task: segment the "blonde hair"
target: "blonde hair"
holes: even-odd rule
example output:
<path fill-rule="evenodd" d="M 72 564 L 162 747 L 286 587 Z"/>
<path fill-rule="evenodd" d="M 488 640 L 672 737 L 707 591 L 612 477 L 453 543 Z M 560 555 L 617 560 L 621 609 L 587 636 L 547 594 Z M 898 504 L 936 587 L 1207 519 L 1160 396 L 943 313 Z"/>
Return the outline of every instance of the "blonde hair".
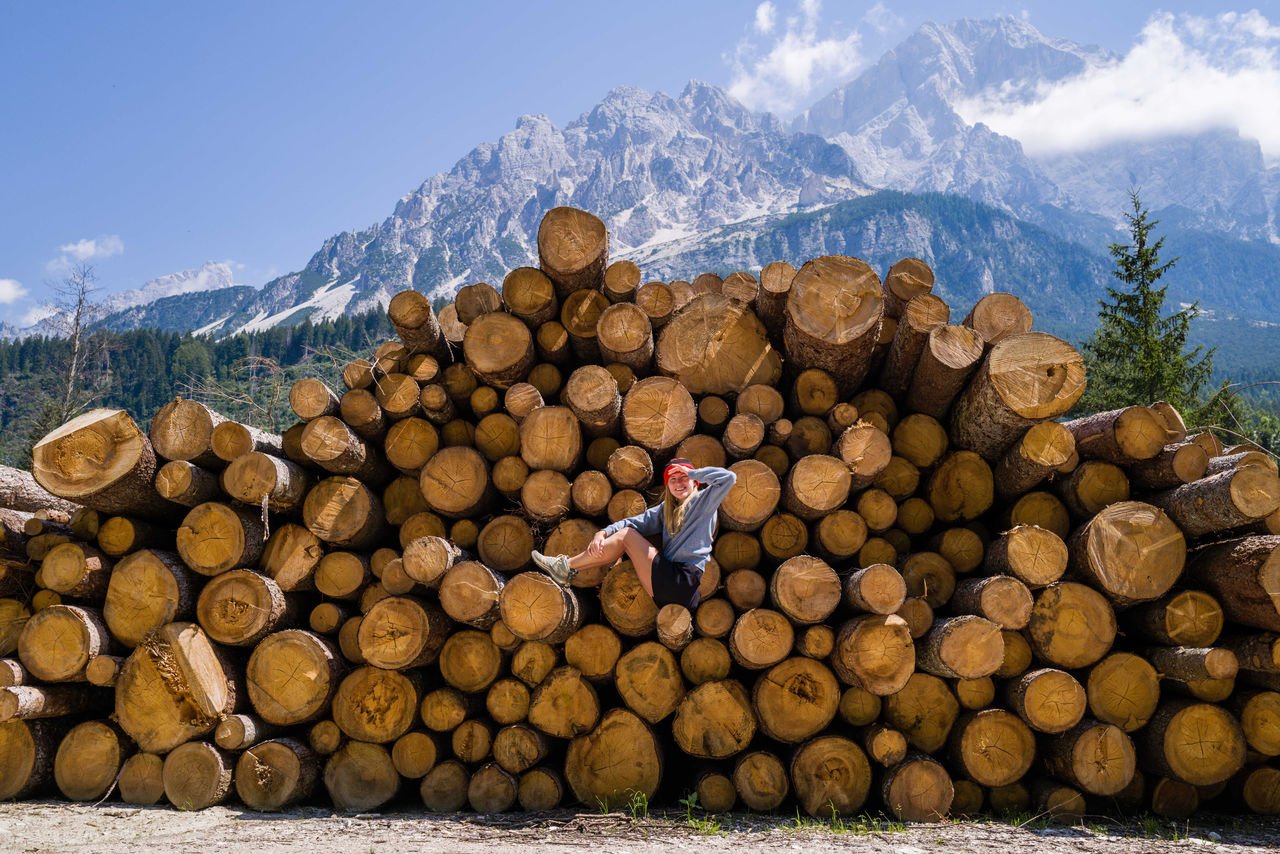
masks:
<path fill-rule="evenodd" d="M 694 493 L 692 492 L 682 501 L 678 501 L 668 488 L 664 491 L 663 508 L 663 517 L 668 535 L 673 536 L 679 531 L 683 523 L 686 506 Z"/>

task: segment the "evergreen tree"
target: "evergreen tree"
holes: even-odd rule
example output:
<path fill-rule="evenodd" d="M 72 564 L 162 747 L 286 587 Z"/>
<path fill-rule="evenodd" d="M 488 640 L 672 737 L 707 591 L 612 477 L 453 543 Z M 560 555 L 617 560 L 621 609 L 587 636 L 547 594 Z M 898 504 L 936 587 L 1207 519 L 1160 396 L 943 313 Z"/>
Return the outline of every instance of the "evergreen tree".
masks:
<path fill-rule="evenodd" d="M 1152 231 L 1159 221 L 1151 220 L 1136 191 L 1130 191 L 1132 210 L 1124 215 L 1129 225 L 1130 244 L 1112 243 L 1108 248 L 1116 266 L 1112 273 L 1125 287 L 1107 287 L 1108 299 L 1099 301 L 1099 326 L 1083 345 L 1089 386 L 1078 406 L 1079 411 L 1092 412 L 1164 400 L 1185 412 L 1195 406 L 1212 372 L 1213 351 L 1185 347 L 1192 320 L 1199 314 L 1198 303 L 1167 316 L 1163 314 L 1167 288 L 1156 283 L 1178 261 L 1176 257 L 1164 263 L 1159 257 L 1165 238 L 1152 239 Z"/>

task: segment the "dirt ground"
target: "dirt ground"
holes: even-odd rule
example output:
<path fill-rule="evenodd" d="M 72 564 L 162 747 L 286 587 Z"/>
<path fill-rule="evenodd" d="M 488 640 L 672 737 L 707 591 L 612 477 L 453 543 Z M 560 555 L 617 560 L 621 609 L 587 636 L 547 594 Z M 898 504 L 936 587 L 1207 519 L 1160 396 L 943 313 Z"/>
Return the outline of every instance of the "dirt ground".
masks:
<path fill-rule="evenodd" d="M 533 815 L 478 816 L 471 814 L 442 815 L 402 812 L 349 816 L 311 807 L 271 816 L 223 807 L 185 814 L 166 807 L 138 808 L 106 803 L 98 807 L 58 802 L 27 802 L 0 805 L 0 852 L 211 852 L 381 854 L 415 851 L 497 854 L 525 854 L 533 846 L 540 851 L 611 854 L 710 852 L 790 854 L 794 852 L 893 852 L 903 854 L 964 850 L 966 854 L 1088 852 L 1135 854 L 1193 851 L 1232 852 L 1256 851 L 1280 846 L 1280 819 L 1227 816 L 1202 818 L 1192 824 L 1150 819 L 1121 823 L 1101 817 L 1069 828 L 1033 822 L 1017 827 L 1007 823 L 960 822 L 905 827 L 860 818 L 838 823 L 754 815 L 719 816 L 691 824 L 683 812 L 645 817 L 564 811 Z"/>

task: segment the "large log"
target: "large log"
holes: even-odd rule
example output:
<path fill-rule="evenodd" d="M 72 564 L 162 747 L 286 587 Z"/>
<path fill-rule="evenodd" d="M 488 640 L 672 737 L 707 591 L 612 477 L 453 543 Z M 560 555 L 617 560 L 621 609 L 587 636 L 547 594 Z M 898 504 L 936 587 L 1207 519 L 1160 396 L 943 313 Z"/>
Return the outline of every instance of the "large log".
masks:
<path fill-rule="evenodd" d="M 1217 600 L 1229 620 L 1249 627 L 1280 632 L 1280 536 L 1270 535 L 1239 538 L 1204 547 L 1194 553 L 1186 568 L 1188 578 L 1205 587 Z"/>
<path fill-rule="evenodd" d="M 492 311 L 477 318 L 467 326 L 463 344 L 463 352 L 468 364 L 477 375 L 493 387 L 505 390 L 513 384 L 524 380 L 535 361 L 533 339 L 527 326 L 514 316 L 502 311 Z"/>
<path fill-rule="evenodd" d="M 653 797 L 661 780 L 663 765 L 661 748 L 651 729 L 636 715 L 626 709 L 614 709 L 607 713 L 596 728 L 587 734 L 576 737 L 569 745 L 565 761 L 565 777 L 578 800 L 587 805 L 622 805 L 637 792 L 647 800 Z"/>
<path fill-rule="evenodd" d="M 388 303 L 387 310 L 390 321 L 408 354 L 427 353 L 443 359 L 447 357 L 448 349 L 443 331 L 430 302 L 424 294 L 410 289 L 395 294 Z"/>
<path fill-rule="evenodd" d="M 1005 499 L 1027 492 L 1049 477 L 1070 459 L 1074 449 L 1075 438 L 1063 424 L 1053 421 L 1045 421 L 1034 425 L 1015 443 L 1011 445 L 1001 458 L 994 470 L 995 487 L 999 495 Z"/>
<path fill-rule="evenodd" d="M 748 695 L 742 685 L 734 680 L 704 682 L 688 692 L 680 702 L 672 726 L 672 733 L 679 748 L 690 756 L 712 759 L 723 759 L 739 753 L 747 747 L 755 733 L 757 725 Z"/>
<path fill-rule="evenodd" d="M 89 599 L 97 600 L 105 595 L 114 564 L 106 555 L 91 547 L 80 543 L 72 542 L 56 545 L 45 555 L 40 568 L 41 585 L 68 598 Z"/>
<path fill-rule="evenodd" d="M 29 472 L 0 465 L 0 507 L 18 511 L 31 512 L 42 510 L 55 511 L 72 514 L 80 508 L 79 504 L 57 497 L 42 487 Z"/>
<path fill-rule="evenodd" d="M 871 769 L 865 753 L 854 741 L 837 735 L 827 735 L 805 742 L 794 754 L 789 768 L 800 806 L 811 816 L 833 817 L 857 813 L 865 802 L 871 786 Z"/>
<path fill-rule="evenodd" d="M 824 256 L 807 262 L 793 277 L 787 303 L 783 337 L 787 356 L 799 368 L 822 368 L 835 379 L 842 395 L 848 396 L 858 389 L 868 372 L 872 353 L 878 338 L 883 312 L 883 298 L 879 278 L 871 268 L 862 261 L 844 256 Z"/>
<path fill-rule="evenodd" d="M 214 642 L 232 646 L 252 646 L 271 632 L 297 622 L 300 618 L 298 601 L 288 601 L 283 591 L 273 579 L 248 569 L 238 569 L 223 573 L 211 579 L 202 590 L 196 604 L 196 620 Z"/>
<path fill-rule="evenodd" d="M 1083 721 L 1070 730 L 1046 740 L 1045 759 L 1046 767 L 1053 776 L 1089 794 L 1100 796 L 1116 795 L 1129 784 L 1136 770 L 1137 758 L 1132 740 L 1119 728 L 1111 724 L 1094 721 Z"/>
<path fill-rule="evenodd" d="M 1130 464 L 1150 459 L 1160 453 L 1167 440 L 1163 419 L 1154 409 L 1144 406 L 1132 406 L 1082 417 L 1064 424 L 1074 436 L 1077 450 L 1083 458 L 1099 459 L 1118 464 Z"/>
<path fill-rule="evenodd" d="M 266 453 L 250 452 L 235 458 L 222 473 L 220 480 L 223 491 L 237 501 L 258 508 L 265 502 L 267 509 L 275 513 L 292 514 L 302 507 L 310 482 L 305 470 L 297 464 Z M 323 417 L 308 423 L 303 436 L 312 425 L 337 420 L 329 417 Z M 378 482 L 381 473 L 371 472 L 371 481 Z"/>
<path fill-rule="evenodd" d="M 216 499 L 220 489 L 218 476 L 210 471 L 185 461 L 171 461 L 162 466 L 157 473 L 155 483 L 156 489 L 162 497 L 184 506 L 191 507 Z"/>
<path fill-rule="evenodd" d="M 307 529 L 324 541 L 338 547 L 354 549 L 368 548 L 378 541 L 386 526 L 381 500 L 363 483 L 353 477 L 333 476 L 320 481 L 307 494 L 302 513 Z"/>
<path fill-rule="evenodd" d="M 989 574 L 1010 574 L 1034 590 L 1058 581 L 1066 570 L 1069 559 L 1069 552 L 1065 543 L 1053 532 L 1031 525 L 1021 525 L 1013 528 L 991 543 L 984 556 L 984 568 Z"/>
<path fill-rule="evenodd" d="M 614 671 L 614 678 L 618 693 L 626 706 L 650 724 L 656 724 L 670 716 L 676 709 L 685 692 L 680 666 L 671 650 L 659 643 L 647 642 L 640 644 L 617 659 Z"/>
<path fill-rule="evenodd" d="M 176 398 L 161 407 L 153 416 L 149 430 L 149 437 L 156 454 L 165 460 L 187 461 L 206 468 L 220 468 L 223 462 L 213 450 L 212 440 L 214 428 L 228 419 L 197 401 Z"/>
<path fill-rule="evenodd" d="M 14 719 L 0 723 L 0 797 L 7 800 L 24 798 L 38 793 L 53 784 L 56 750 L 67 726 L 61 720 L 40 720 L 30 721 Z"/>
<path fill-rule="evenodd" d="M 841 693 L 836 678 L 828 667 L 816 660 L 806 657 L 795 657 L 787 659 L 765 672 L 754 684 L 752 703 L 761 733 L 779 742 L 794 744 L 816 736 L 829 725 L 836 715 Z"/>
<path fill-rule="evenodd" d="M 1164 492 L 1155 493 L 1150 498 L 1151 503 L 1162 508 L 1189 537 L 1197 537 L 1238 528 L 1255 523 L 1273 513 L 1280 505 L 1280 477 L 1265 467 L 1247 466 L 1220 472 Z"/>
<path fill-rule="evenodd" d="M 1037 597 L 1027 629 L 1028 638 L 1037 655 L 1049 663 L 1069 669 L 1087 666 L 1096 662 L 1109 651 L 1116 635 L 1117 626 L 1113 608 L 1101 594 L 1081 584 L 1070 582 L 1059 582 L 1045 587 Z"/>
<path fill-rule="evenodd" d="M 321 772 L 319 757 L 308 745 L 294 738 L 280 738 L 256 744 L 240 755 L 235 768 L 235 782 L 237 794 L 247 807 L 260 811 L 279 811 L 306 800 L 314 789 Z"/>
<path fill-rule="evenodd" d="M 136 647 L 149 632 L 173 621 L 193 616 L 199 588 L 196 575 L 185 566 L 176 554 L 154 550 L 142 550 L 127 556 L 116 564 L 106 592 L 102 613 L 109 631 L 118 642 L 128 647 Z"/>
<path fill-rule="evenodd" d="M 1126 732 L 1131 732 L 1145 725 L 1156 711 L 1161 696 L 1157 672 L 1145 659 L 1130 653 L 1113 653 L 1089 669 L 1086 686 L 1089 711 L 1096 719 L 1118 726 Z"/>
<path fill-rule="evenodd" d="M 84 681 L 84 668 L 93 657 L 111 651 L 111 638 L 99 612 L 88 608 L 58 604 L 37 611 L 26 622 L 18 639 L 18 653 L 22 663 L 33 676 L 44 682 Z"/>
<path fill-rule="evenodd" d="M 322 416 L 307 423 L 302 434 L 301 450 L 311 462 L 332 474 L 352 476 L 371 486 L 378 487 L 385 485 L 391 478 L 393 473 L 380 453 L 339 418 L 331 416 Z M 224 474 L 224 485 L 228 478 Z"/>
<path fill-rule="evenodd" d="M 866 615 L 846 622 L 838 631 L 830 661 L 833 671 L 844 684 L 856 687 L 877 696 L 886 696 L 898 692 L 909 680 L 915 668 L 915 653 L 911 633 L 905 620 L 896 615 Z"/>
<path fill-rule="evenodd" d="M 503 623 L 519 638 L 547 643 L 562 643 L 580 627 L 582 617 L 577 597 L 568 589 L 560 587 L 548 576 L 539 572 L 526 572 L 515 576 L 501 589 L 500 610 Z"/>
<path fill-rule="evenodd" d="M 1070 567 L 1081 579 L 1102 591 L 1115 605 L 1126 606 L 1156 599 L 1165 594 L 1182 575 L 1186 554 L 1186 544 L 1182 533 L 1160 509 L 1141 502 L 1123 501 L 1104 508 L 1073 534 L 1069 543 Z"/>
<path fill-rule="evenodd" d="M 947 678 L 975 679 L 991 675 L 999 668 L 1003 657 L 1003 639 L 998 625 L 982 617 L 971 614 L 937 621 L 917 648 L 916 666 L 924 672 Z"/>
<path fill-rule="evenodd" d="M 70 801 L 98 801 L 108 795 L 115 784 L 117 776 L 132 747 L 128 739 L 116 726 L 106 721 L 85 721 L 72 728 L 59 744 L 54 763 L 54 778 L 60 792 Z"/>
<path fill-rule="evenodd" d="M 115 717 L 122 728 L 143 751 L 164 753 L 190 740 L 212 733 L 220 717 L 233 711 L 237 698 L 236 684 L 228 676 L 218 652 L 201 629 L 194 624 L 177 622 L 168 624 L 147 635 L 126 661 L 117 679 L 115 695 Z"/>
<path fill-rule="evenodd" d="M 562 399 L 581 424 L 581 429 L 590 437 L 598 437 L 615 433 L 621 412 L 622 400 L 617 383 L 609 371 L 599 365 L 585 365 L 576 369 L 570 376 L 561 394 Z M 544 417 L 531 412 L 525 417 Z M 527 460 L 533 468 L 543 467 Z"/>
<path fill-rule="evenodd" d="M 421 666 L 435 661 L 450 631 L 451 621 L 438 606 L 427 601 L 404 596 L 381 599 L 365 614 L 359 629 L 359 647 L 364 658 L 370 665 L 390 669 L 400 669 Z"/>
<path fill-rule="evenodd" d="M 988 460 L 997 460 L 1022 434 L 1036 423 L 1062 414 L 1071 408 L 1083 393 L 1085 385 L 1083 358 L 1073 346 L 1046 333 L 1027 332 L 1003 337 L 993 345 L 971 381 L 955 401 L 950 418 L 951 439 L 954 445 L 976 451 Z"/>
<path fill-rule="evenodd" d="M 1139 488 L 1149 490 L 1169 489 L 1197 480 L 1206 474 L 1209 462 L 1209 456 L 1202 446 L 1189 440 L 1184 442 L 1166 445 L 1155 457 L 1127 466 L 1130 481 Z"/>
<path fill-rule="evenodd" d="M 608 261 L 608 233 L 602 221 L 588 212 L 568 207 L 551 208 L 543 217 L 538 230 L 537 240 L 540 268 L 554 283 L 557 296 L 562 300 L 575 291 L 583 289 L 598 289 L 602 286 Z"/>
<path fill-rule="evenodd" d="M 361 811 L 375 810 L 393 798 L 400 788 L 401 778 L 397 772 L 388 750 L 380 744 L 373 744 L 351 740 L 330 756 L 325 765 L 323 776 L 326 789 L 335 807 L 340 810 Z M 456 810 L 465 802 L 465 788 L 466 771 L 460 771 L 463 779 L 457 802 L 451 801 L 447 809 Z M 431 775 L 423 780 L 424 793 Z M 431 808 L 436 805 L 434 800 L 426 804 Z M 458 780 L 451 780 L 450 784 L 457 785 Z"/>
<path fill-rule="evenodd" d="M 738 301 L 719 295 L 697 296 L 679 311 L 663 328 L 657 342 L 656 365 L 660 372 L 679 381 L 693 394 L 735 394 L 754 384 L 773 385 L 781 378 L 781 356 L 770 343 L 765 327 L 749 307 Z"/>
<path fill-rule="evenodd" d="M 333 720 L 343 733 L 355 741 L 382 744 L 392 742 L 410 729 L 417 714 L 422 691 L 422 675 L 417 672 L 404 673 L 365 665 L 352 671 L 344 677 L 333 695 L 332 706 Z"/>
<path fill-rule="evenodd" d="M 1031 312 L 1021 300 L 1013 294 L 996 292 L 988 294 L 978 300 L 963 321 L 964 325 L 973 329 L 979 333 L 989 348 L 1008 336 L 1031 331 L 1033 323 Z"/>
<path fill-rule="evenodd" d="M 938 325 L 930 330 L 904 400 L 906 408 L 911 411 L 923 413 L 939 419 L 945 416 L 956 396 L 981 362 L 983 354 L 983 343 L 980 335 L 968 327 L 956 325 Z"/>
<path fill-rule="evenodd" d="M 37 442 L 32 450 L 32 474 L 41 487 L 58 497 L 105 513 L 141 516 L 171 521 L 181 510 L 180 506 L 161 497 L 154 487 L 157 461 L 151 442 L 129 415 L 122 410 L 97 409 L 77 417 L 50 432 Z"/>
<path fill-rule="evenodd" d="M 528 716 L 529 723 L 546 734 L 558 738 L 571 738 L 587 732 L 593 728 L 600 719 L 601 710 L 598 695 L 590 683 L 573 667 L 557 667 L 540 680 L 532 692 Z M 551 649 L 545 645 L 539 645 L 544 649 Z"/>
<path fill-rule="evenodd" d="M 1139 736 L 1139 757 L 1145 771 L 1176 779 L 1194 786 L 1206 786 L 1226 781 L 1244 765 L 1245 740 L 1238 722 L 1225 710 L 1214 705 L 1186 700 L 1172 700 L 1164 702 Z"/>
<path fill-rule="evenodd" d="M 934 272 L 926 262 L 918 258 L 904 258 L 893 264 L 885 277 L 883 285 L 885 317 L 900 318 L 910 310 L 910 304 L 913 299 L 929 296 L 934 284 Z"/>
<path fill-rule="evenodd" d="M 223 463 L 228 463 L 245 454 L 253 452 L 265 453 L 280 456 L 284 456 L 282 437 L 250 426 L 231 421 L 225 421 L 214 428 L 211 442 L 213 451 Z"/>
<path fill-rule="evenodd" d="M 176 538 L 177 551 L 188 567 L 203 575 L 213 576 L 236 567 L 252 565 L 261 557 L 266 539 L 263 515 L 252 510 L 236 508 L 219 502 L 209 502 L 190 509 L 178 530 Z"/>
<path fill-rule="evenodd" d="M 954 726 L 949 737 L 951 758 L 965 776 L 983 786 L 994 787 L 1009 785 L 1021 779 L 1030 768 L 1035 757 L 1035 744 L 1034 733 L 1019 717 L 1005 710 L 991 708 L 962 716 Z"/>
<path fill-rule="evenodd" d="M 1130 622 L 1146 638 L 1165 645 L 1201 647 L 1213 645 L 1223 629 L 1224 619 L 1222 606 L 1210 594 L 1197 590 L 1180 590 L 1134 609 Z"/>

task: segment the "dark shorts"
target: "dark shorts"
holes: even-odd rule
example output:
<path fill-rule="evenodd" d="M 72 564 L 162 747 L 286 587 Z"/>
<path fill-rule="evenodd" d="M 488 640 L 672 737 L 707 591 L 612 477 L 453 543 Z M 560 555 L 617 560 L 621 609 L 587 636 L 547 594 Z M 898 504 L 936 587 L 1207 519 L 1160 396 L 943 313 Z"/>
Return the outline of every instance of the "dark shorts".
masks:
<path fill-rule="evenodd" d="M 693 611 L 700 601 L 699 585 L 703 574 L 703 569 L 692 564 L 671 561 L 659 552 L 653 563 L 651 577 L 655 602 L 660 607 L 672 603 L 681 605 Z"/>

